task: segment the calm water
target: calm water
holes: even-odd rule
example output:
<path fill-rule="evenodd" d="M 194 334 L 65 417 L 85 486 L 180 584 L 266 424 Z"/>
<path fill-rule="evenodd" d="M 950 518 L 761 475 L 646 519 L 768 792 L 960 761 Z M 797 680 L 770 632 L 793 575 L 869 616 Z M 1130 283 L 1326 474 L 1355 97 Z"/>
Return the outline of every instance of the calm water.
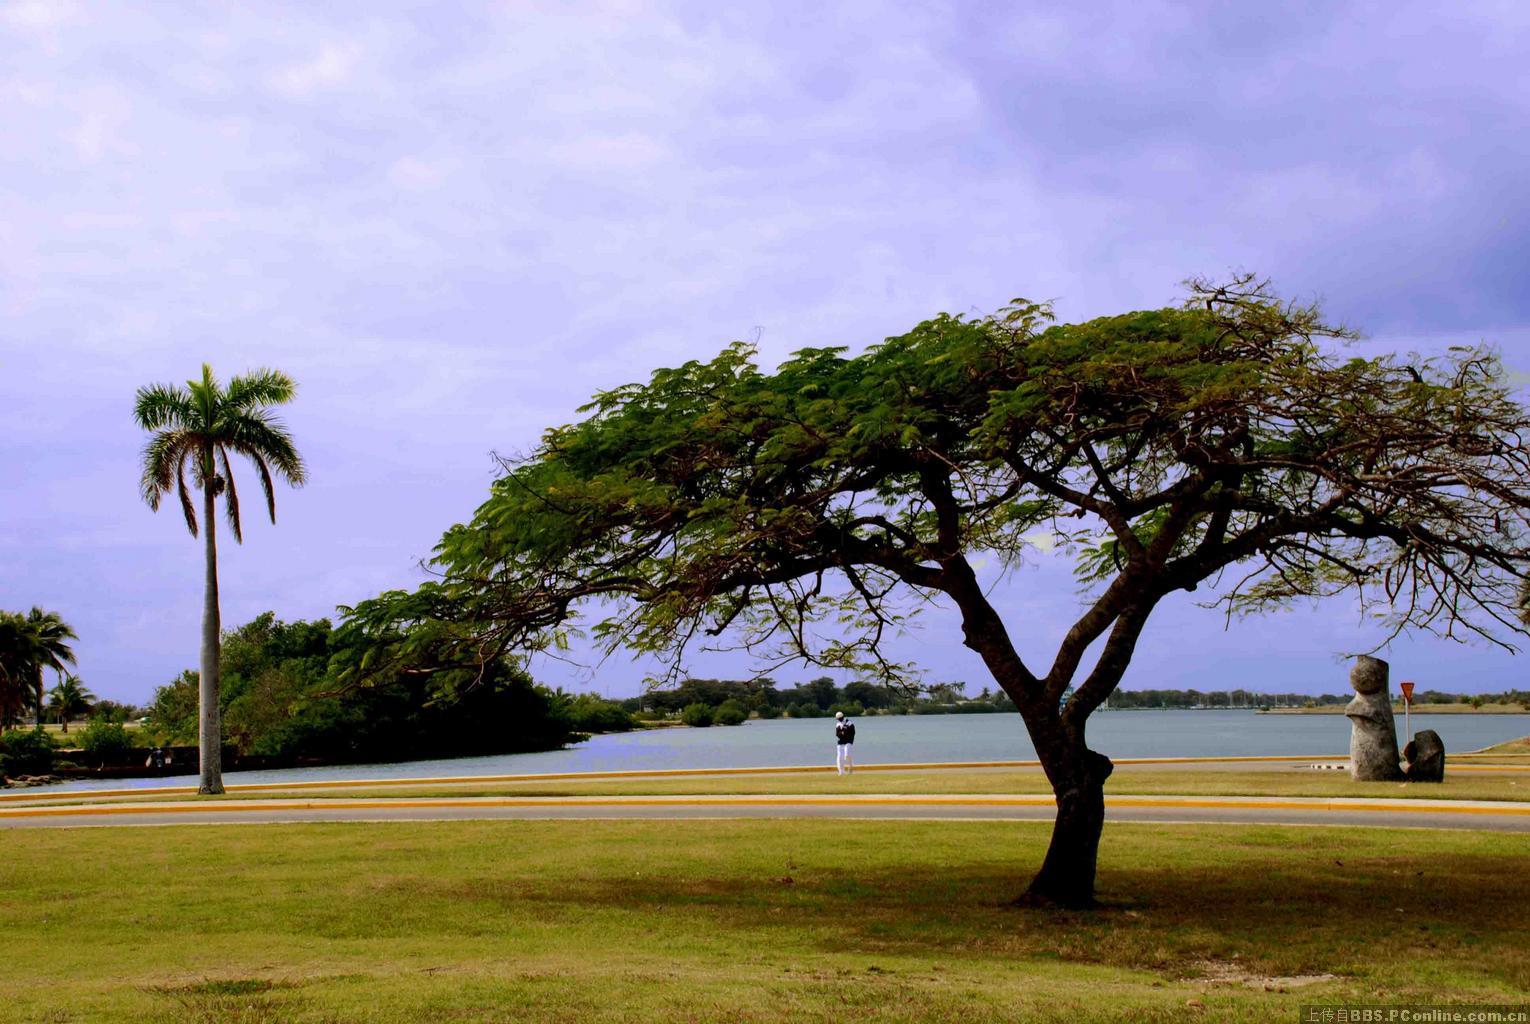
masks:
<path fill-rule="evenodd" d="M 226 773 L 229 784 L 285 781 L 458 776 L 640 769 L 783 766 L 833 762 L 832 719 L 802 720 L 782 719 L 703 729 L 672 728 L 597 737 L 569 749 L 549 752 L 402 763 Z M 1090 746 L 1113 757 L 1347 754 L 1350 724 L 1343 715 L 1264 715 L 1242 710 L 1194 711 L 1098 712 L 1089 723 Z M 1032 759 L 1035 755 L 1018 714 L 866 717 L 857 720 L 856 758 L 861 763 L 927 762 Z M 1449 751 L 1464 752 L 1530 734 L 1530 715 L 1465 715 L 1414 715 L 1414 729 L 1434 728 Z M 195 780 L 191 774 L 183 778 L 87 781 L 58 787 L 73 790 L 170 785 Z"/>

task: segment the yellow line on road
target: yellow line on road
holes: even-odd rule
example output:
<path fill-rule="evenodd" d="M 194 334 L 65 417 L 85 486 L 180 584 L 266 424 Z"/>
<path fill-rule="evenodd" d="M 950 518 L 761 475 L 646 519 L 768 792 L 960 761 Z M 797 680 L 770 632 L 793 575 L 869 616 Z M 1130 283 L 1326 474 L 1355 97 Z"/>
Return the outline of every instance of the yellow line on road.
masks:
<path fill-rule="evenodd" d="M 832 796 L 806 795 L 734 796 L 518 797 L 355 799 L 320 801 L 288 800 L 219 802 L 208 801 L 149 804 L 80 805 L 0 809 L 0 818 L 227 813 L 255 813 L 275 811 L 332 810 L 626 807 L 841 806 L 1050 807 L 1054 801 L 1050 795 L 1005 796 L 905 795 Z M 1461 801 L 1426 802 L 1418 800 L 1352 801 L 1325 799 L 1261 799 L 1127 796 L 1106 798 L 1107 807 L 1148 808 L 1272 810 L 1383 813 L 1387 812 L 1530 816 L 1530 805 L 1473 803 Z"/>
<path fill-rule="evenodd" d="M 706 776 L 734 776 L 836 772 L 834 765 L 781 766 L 627 770 L 432 777 L 315 780 L 272 783 L 233 784 L 226 787 L 229 792 L 267 792 L 280 791 L 549 781 L 612 780 Z M 1114 759 L 1114 765 L 1195 764 L 1279 762 L 1331 762 L 1341 759 L 1332 755 L 1262 755 L 1258 756 L 1126 758 Z M 64 794 L 46 791 L 46 787 L 17 793 L 0 794 L 0 801 L 49 800 L 62 796 L 103 797 L 171 795 L 197 792 L 196 786 L 169 786 L 70 791 Z M 856 772 L 946 770 L 1000 768 L 1040 768 L 1039 760 L 993 760 L 989 761 L 903 763 L 857 765 Z"/>
<path fill-rule="evenodd" d="M 228 785 L 227 791 L 246 793 L 455 785 L 653 779 L 716 776 L 743 776 L 835 773 L 833 765 L 630 770 L 366 779 L 338 779 Z M 196 786 L 169 786 L 63 791 L 43 787 L 16 792 L 0 793 L 0 804 L 73 798 L 84 799 L 167 796 L 197 793 Z M 1227 757 L 1165 757 L 1112 759 L 1115 766 L 1194 765 L 1277 763 L 1335 764 L 1348 759 L 1332 755 L 1252 755 Z M 882 772 L 983 769 L 1040 769 L 1039 760 L 995 760 L 989 761 L 897 763 L 857 766 L 857 772 Z M 1448 771 L 1491 773 L 1530 772 L 1530 764 L 1454 765 Z"/>

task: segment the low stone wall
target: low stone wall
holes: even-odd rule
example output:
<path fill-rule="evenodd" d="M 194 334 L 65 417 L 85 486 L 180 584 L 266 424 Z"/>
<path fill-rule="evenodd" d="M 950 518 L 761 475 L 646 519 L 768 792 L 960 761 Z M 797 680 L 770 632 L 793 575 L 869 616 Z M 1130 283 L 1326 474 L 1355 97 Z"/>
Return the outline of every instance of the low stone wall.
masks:
<path fill-rule="evenodd" d="M 71 762 L 75 767 L 56 764 L 54 774 L 62 778 L 75 779 L 148 778 L 197 774 L 199 765 L 199 749 L 194 746 L 177 746 L 166 748 L 170 760 L 162 769 L 146 765 L 149 749 L 136 748 L 122 755 L 101 762 L 82 750 L 60 750 L 57 756 L 58 762 Z M 294 764 L 290 759 L 253 756 L 240 756 L 226 747 L 223 753 L 223 771 L 243 771 L 290 767 Z"/>

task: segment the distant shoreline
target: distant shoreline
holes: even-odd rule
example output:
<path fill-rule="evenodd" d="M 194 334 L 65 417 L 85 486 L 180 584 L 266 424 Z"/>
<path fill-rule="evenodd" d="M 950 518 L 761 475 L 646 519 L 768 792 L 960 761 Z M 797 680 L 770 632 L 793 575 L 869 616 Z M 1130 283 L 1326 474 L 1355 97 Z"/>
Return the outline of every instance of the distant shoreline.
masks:
<path fill-rule="evenodd" d="M 1479 708 L 1464 704 L 1430 704 L 1426 705 L 1413 705 L 1410 714 L 1419 715 L 1442 714 L 1447 715 L 1474 714 L 1503 715 L 1507 714 L 1516 715 L 1530 714 L 1529 710 L 1518 704 L 1485 704 Z M 1257 712 L 1263 714 L 1284 714 L 1307 715 L 1317 714 L 1342 715 L 1346 705 L 1325 705 L 1316 707 L 1290 708 L 1271 708 Z M 1401 717 L 1404 713 L 1404 705 L 1399 702 L 1393 705 L 1394 714 Z"/>

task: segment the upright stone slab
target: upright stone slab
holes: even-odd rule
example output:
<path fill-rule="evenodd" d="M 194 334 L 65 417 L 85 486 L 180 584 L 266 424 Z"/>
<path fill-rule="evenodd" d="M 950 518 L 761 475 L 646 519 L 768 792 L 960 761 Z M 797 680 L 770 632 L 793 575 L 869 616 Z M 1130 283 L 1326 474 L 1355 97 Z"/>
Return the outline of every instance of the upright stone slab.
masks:
<path fill-rule="evenodd" d="M 1350 673 L 1350 682 L 1357 695 L 1345 709 L 1352 726 L 1350 753 L 1352 779 L 1359 781 L 1401 781 L 1404 777 L 1401 767 L 1388 682 L 1389 668 L 1387 661 L 1360 655 Z"/>
<path fill-rule="evenodd" d="M 1418 732 L 1404 748 L 1403 755 L 1408 764 L 1405 775 L 1409 781 L 1424 782 L 1443 782 L 1445 762 L 1445 752 L 1442 740 L 1435 731 L 1426 729 Z"/>

